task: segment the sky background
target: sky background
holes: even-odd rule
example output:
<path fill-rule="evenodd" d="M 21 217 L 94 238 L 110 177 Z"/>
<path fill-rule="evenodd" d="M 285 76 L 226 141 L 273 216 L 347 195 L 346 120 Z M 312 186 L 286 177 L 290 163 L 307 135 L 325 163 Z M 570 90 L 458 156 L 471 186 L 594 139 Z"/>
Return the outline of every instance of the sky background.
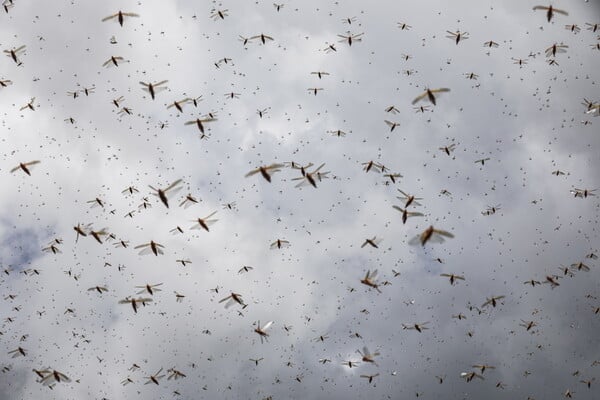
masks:
<path fill-rule="evenodd" d="M 0 79 L 13 82 L 0 90 L 0 174 L 4 189 L 0 201 L 0 368 L 0 398 L 5 399 L 173 399 L 337 399 L 360 398 L 493 399 L 562 398 L 568 389 L 576 399 L 594 399 L 600 374 L 600 282 L 599 261 L 585 256 L 598 251 L 599 197 L 575 198 L 569 190 L 600 188 L 600 120 L 585 112 L 584 98 L 598 103 L 599 35 L 584 25 L 600 23 L 599 2 L 567 1 L 552 4 L 570 15 L 555 14 L 550 24 L 532 1 L 378 1 L 286 1 L 279 11 L 268 1 L 32 2 L 18 0 L 0 18 L 0 48 L 5 51 L 27 45 L 18 65 L 8 56 L 0 58 Z M 245 174 L 259 166 L 293 161 L 329 173 L 317 186 L 295 187 L 301 171 L 285 167 L 268 181 Z M 126 249 L 75 234 L 76 224 L 102 228 L 130 244 Z M 456 237 L 423 246 L 407 243 L 431 225 Z M 425 214 L 402 223 L 398 188 L 423 199 L 409 210 Z M 59 370 L 72 380 L 48 389 L 31 369 Z M 450 88 L 422 111 L 410 103 L 427 88 Z M 183 183 L 166 208 L 148 187 L 165 188 L 180 178 Z M 180 370 L 187 377 L 144 384 L 159 368 Z M 133 247 L 153 240 L 164 245 L 164 256 L 141 255 Z M 381 353 L 375 366 L 364 362 L 350 369 L 343 361 L 361 361 L 362 346 Z M 365 172 L 363 164 L 371 160 L 402 176 L 394 183 L 378 171 Z M 169 81 L 153 101 L 138 82 Z M 379 270 L 380 293 L 359 282 L 367 271 Z M 478 363 L 494 366 L 469 383 L 460 376 Z M 205 136 L 185 122 L 212 114 L 218 119 L 206 125 Z M 130 305 L 118 303 L 128 296 L 153 298 L 135 314 Z M 209 232 L 191 229 L 194 221 L 217 211 Z M 218 304 L 233 291 L 242 295 L 247 308 Z M 258 322 L 274 321 L 265 344 L 253 330 Z M 550 65 L 544 51 L 555 43 L 569 45 Z M 200 97 L 197 107 L 186 103 L 182 113 L 167 106 L 177 100 Z M 100 21 L 119 10 L 140 14 L 135 19 Z M 158 283 L 163 291 L 138 296 L 136 286 Z M 558 268 L 581 262 L 591 269 L 566 275 Z M 559 286 L 523 284 L 559 274 Z M 111 101 L 120 97 L 133 114 L 120 115 Z M 275 39 L 266 43 L 239 41 L 262 33 Z M 350 46 L 339 39 L 349 31 L 363 36 Z M 188 193 L 200 201 L 188 208 L 177 206 Z M 37 159 L 29 176 L 13 167 Z M 466 279 L 452 286 L 441 273 L 462 275 Z M 126 59 L 117 67 L 102 67 L 112 55 Z M 481 307 L 491 296 L 505 296 L 496 307 Z M 429 329 L 420 333 L 402 326 L 426 322 Z M 447 34 L 458 30 L 469 35 L 457 44 Z M 59 237 L 58 254 L 41 251 Z M 377 248 L 360 245 L 373 236 L 382 239 Z M 270 249 L 276 239 L 288 240 L 290 247 Z M 226 10 L 224 19 L 212 19 L 213 10 Z M 501 206 L 494 215 L 482 215 L 488 206 Z M 538 325 L 527 332 L 521 321 L 533 321 Z M 456 144 L 450 157 L 438 148 Z M 21 109 L 35 96 L 35 110 Z M 564 28 L 573 23 L 582 29 L 576 34 Z M 121 193 L 131 185 L 140 191 L 131 195 Z M 96 286 L 108 287 L 108 293 L 87 290 Z M 18 346 L 27 355 L 11 358 Z M 400 123 L 392 132 L 384 120 Z M 94 87 L 93 93 L 66 94 Z M 242 266 L 253 266 L 249 273 L 237 273 Z M 152 207 L 139 209 L 145 196 Z M 96 197 L 106 206 L 90 207 Z M 371 383 L 360 375 L 377 375 Z M 399 114 L 384 111 L 394 104 Z M 482 46 L 492 39 L 498 48 Z M 314 71 L 329 72 L 319 80 Z M 328 132 L 346 131 L 342 138 Z M 308 88 L 323 88 L 315 96 Z M 183 234 L 169 232 L 180 225 Z"/>

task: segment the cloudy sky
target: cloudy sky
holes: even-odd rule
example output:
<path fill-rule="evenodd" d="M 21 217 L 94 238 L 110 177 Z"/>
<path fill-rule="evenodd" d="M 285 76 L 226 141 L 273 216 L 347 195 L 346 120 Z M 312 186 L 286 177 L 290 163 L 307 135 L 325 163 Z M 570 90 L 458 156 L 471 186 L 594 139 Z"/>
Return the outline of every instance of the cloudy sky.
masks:
<path fill-rule="evenodd" d="M 594 398 L 600 378 L 600 274 L 597 194 L 574 196 L 571 190 L 600 188 L 600 119 L 588 112 L 584 100 L 599 103 L 600 39 L 600 4 L 578 0 L 552 4 L 569 15 L 555 12 L 550 22 L 534 1 L 397 1 L 285 1 L 279 10 L 269 1 L 73 1 L 33 2 L 15 0 L 0 17 L 0 81 L 0 173 L 4 190 L 0 200 L 0 368 L 0 399 L 196 399 L 346 399 L 350 398 L 503 399 Z M 455 236 L 421 246 L 415 238 L 431 226 Z M 259 173 L 245 177 L 249 171 L 273 164 L 283 164 L 268 183 Z M 180 190 L 168 190 L 168 209 L 149 186 L 164 189 L 181 178 Z M 162 255 L 142 254 L 134 247 L 152 241 L 164 246 Z M 420 198 L 407 209 L 423 215 L 401 220 L 406 201 L 400 191 Z M 426 99 L 410 104 L 427 89 L 450 88 L 436 95 L 436 106 Z M 315 189 L 291 162 L 312 173 L 323 164 Z M 246 307 L 218 302 L 233 292 L 241 295 Z M 163 82 L 153 100 L 140 83 Z M 209 231 L 191 228 L 215 211 Z M 264 344 L 254 329 L 273 320 Z M 360 283 L 368 271 L 379 270 L 373 287 Z M 120 300 L 150 298 L 135 311 Z M 367 363 L 358 352 L 366 346 L 377 357 Z M 203 132 L 188 121 L 212 118 Z M 55 382 L 50 372 L 31 371 L 59 371 L 71 381 Z M 121 10 L 135 16 L 101 21 Z M 188 194 L 198 202 L 188 207 L 179 206 Z M 464 277 L 453 285 L 441 273 Z M 89 232 L 107 231 L 100 244 Z M 19 165 L 37 160 L 27 175 Z M 160 284 L 151 295 L 142 286 Z M 554 45 L 561 46 L 554 56 L 545 52 Z M 88 236 L 76 239 L 78 224 Z M 185 98 L 181 111 L 170 105 Z M 148 380 L 160 370 L 158 385 Z M 486 300 L 502 295 L 495 307 Z M 469 382 L 460 374 L 477 373 Z M 426 330 L 406 329 L 425 323 Z M 270 246 L 279 239 L 290 245 Z"/>

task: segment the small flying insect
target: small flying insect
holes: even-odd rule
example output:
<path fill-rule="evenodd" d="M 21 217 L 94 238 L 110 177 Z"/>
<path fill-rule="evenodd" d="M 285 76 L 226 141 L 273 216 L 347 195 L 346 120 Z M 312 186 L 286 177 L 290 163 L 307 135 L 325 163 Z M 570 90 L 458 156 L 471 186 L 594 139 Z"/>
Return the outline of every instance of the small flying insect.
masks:
<path fill-rule="evenodd" d="M 423 246 L 429 241 L 439 243 L 444 243 L 444 237 L 448 238 L 452 238 L 455 236 L 447 231 L 436 229 L 432 226 L 426 229 L 426 230 L 409 241 L 409 245 L 414 245 L 419 243 Z"/>
<path fill-rule="evenodd" d="M 447 154 L 449 157 L 450 155 L 450 153 L 455 150 L 456 144 L 454 143 L 448 146 L 440 147 L 439 150 L 441 150 Z"/>
<path fill-rule="evenodd" d="M 266 332 L 270 327 L 273 323 L 273 321 L 270 321 L 265 324 L 261 326 L 260 322 L 259 320 L 256 324 L 256 328 L 254 330 L 260 337 L 262 344 L 264 341 L 268 341 L 268 337 L 270 335 Z"/>
<path fill-rule="evenodd" d="M 221 303 L 226 302 L 225 307 L 226 309 L 230 307 L 232 305 L 236 303 L 242 306 L 242 308 L 246 308 L 247 304 L 244 303 L 242 299 L 242 295 L 235 293 L 232 292 L 230 295 L 220 300 L 219 303 Z"/>
<path fill-rule="evenodd" d="M 152 82 L 147 83 L 143 82 L 138 82 L 143 86 L 142 89 L 143 90 L 149 93 L 153 101 L 155 99 L 155 95 L 159 92 L 167 89 L 167 87 L 161 86 L 164 84 L 168 82 L 168 80 L 164 80 L 156 83 L 150 83 Z"/>
<path fill-rule="evenodd" d="M 270 183 L 271 181 L 271 174 L 277 172 L 281 171 L 281 168 L 285 166 L 282 164 L 275 163 L 268 166 L 261 166 L 249 172 L 245 175 L 245 177 L 249 177 L 258 173 L 260 173 L 266 181 Z"/>
<path fill-rule="evenodd" d="M 351 46 L 353 42 L 358 42 L 362 41 L 362 35 L 364 35 L 364 33 L 357 34 L 353 34 L 349 31 L 348 30 L 346 35 L 344 35 L 338 34 L 337 36 L 341 38 L 338 42 L 347 42 L 349 46 Z"/>
<path fill-rule="evenodd" d="M 469 39 L 468 34 L 469 36 L 468 32 L 461 32 L 457 30 L 456 32 L 445 31 L 450 35 L 445 36 L 448 38 L 453 39 L 455 40 L 455 44 L 458 45 L 461 40 Z"/>
<path fill-rule="evenodd" d="M 146 303 L 151 302 L 154 300 L 150 298 L 141 298 L 141 297 L 136 299 L 134 298 L 128 297 L 124 299 L 119 301 L 119 304 L 131 304 L 132 307 L 134 311 L 134 313 L 137 313 L 138 308 L 138 304 L 144 305 L 145 307 Z"/>
<path fill-rule="evenodd" d="M 425 325 L 429 324 L 429 322 L 424 322 L 424 323 L 404 324 L 402 324 L 403 329 L 408 330 L 416 330 L 420 333 L 422 333 L 423 329 L 424 330 L 430 329 Z"/>
<path fill-rule="evenodd" d="M 125 61 L 125 59 L 123 57 L 119 56 L 111 56 L 111 57 L 101 65 L 104 67 L 109 67 L 114 66 L 118 67 L 120 65 L 118 64 Z"/>
<path fill-rule="evenodd" d="M 4 53 L 14 61 L 17 65 L 21 65 L 21 62 L 18 57 L 25 52 L 26 45 L 22 45 L 22 46 L 8 50 L 4 50 Z"/>
<path fill-rule="evenodd" d="M 161 249 L 164 249 L 164 246 L 151 240 L 149 243 L 142 244 L 135 247 L 133 248 L 136 249 L 142 249 L 139 253 L 140 255 L 144 255 L 153 253 L 156 256 L 164 254 L 164 251 Z"/>
<path fill-rule="evenodd" d="M 17 166 L 11 169 L 10 172 L 12 173 L 20 169 L 29 176 L 31 176 L 30 169 L 31 166 L 41 163 L 40 162 L 39 160 L 35 160 L 33 161 L 28 162 L 24 163 L 21 163 Z"/>
<path fill-rule="evenodd" d="M 152 193 L 156 196 L 159 197 L 163 204 L 168 208 L 169 208 L 168 199 L 167 194 L 171 194 L 175 193 L 181 189 L 182 188 L 176 186 L 182 182 L 182 179 L 178 179 L 166 188 L 164 189 L 157 189 L 149 185 L 150 188 L 156 192 L 157 193 Z"/>
<path fill-rule="evenodd" d="M 203 218 L 197 218 L 197 219 L 193 221 L 198 223 L 190 228 L 193 229 L 203 229 L 208 232 L 209 232 L 209 228 L 208 227 L 218 221 L 218 219 L 210 219 L 213 215 L 217 213 L 217 211 L 214 211 L 214 212 Z"/>
<path fill-rule="evenodd" d="M 369 269 L 365 275 L 363 279 L 360 280 L 361 283 L 372 288 L 377 290 L 377 292 L 381 293 L 381 290 L 379 289 L 379 285 L 377 281 L 377 277 L 378 271 L 376 270 L 375 269 L 372 273 Z"/>
<path fill-rule="evenodd" d="M 273 249 L 279 249 L 286 248 L 290 246 L 290 242 L 286 240 L 278 239 L 276 241 L 270 244 L 270 248 Z"/>
<path fill-rule="evenodd" d="M 213 9 L 212 11 L 211 9 L 211 13 L 210 17 L 215 21 L 219 19 L 224 20 L 226 16 L 229 16 L 228 12 L 229 10 L 228 9 L 220 10 Z"/>
<path fill-rule="evenodd" d="M 134 13 L 128 12 L 123 12 L 119 10 L 118 12 L 112 15 L 106 17 L 102 19 L 102 23 L 103 22 L 113 19 L 117 19 L 116 20 L 122 28 L 125 18 L 126 17 L 139 17 L 139 15 Z"/>
<path fill-rule="evenodd" d="M 569 14 L 566 11 L 554 8 L 552 5 L 546 6 L 533 6 L 533 10 L 546 10 L 547 21 L 549 22 L 553 19 L 554 13 L 558 13 L 566 16 Z"/>
<path fill-rule="evenodd" d="M 438 89 L 426 89 L 425 92 L 415 98 L 412 102 L 413 105 L 422 100 L 427 99 L 435 106 L 436 104 L 436 99 L 435 94 L 437 93 L 441 93 L 448 92 L 451 90 L 447 88 L 440 88 Z"/>
<path fill-rule="evenodd" d="M 453 285 L 455 284 L 457 280 L 465 280 L 464 276 L 452 274 L 444 273 L 439 275 L 443 277 L 448 277 L 451 285 Z"/>
<path fill-rule="evenodd" d="M 272 41 L 274 40 L 272 37 L 261 33 L 262 34 L 250 37 L 250 40 L 256 39 L 260 39 L 261 43 L 264 45 L 265 45 L 267 41 Z"/>
<path fill-rule="evenodd" d="M 217 120 L 216 118 L 209 117 L 207 118 L 198 118 L 195 120 L 186 122 L 185 125 L 196 125 L 202 134 L 204 134 L 205 130 L 204 124 L 210 122 Z"/>

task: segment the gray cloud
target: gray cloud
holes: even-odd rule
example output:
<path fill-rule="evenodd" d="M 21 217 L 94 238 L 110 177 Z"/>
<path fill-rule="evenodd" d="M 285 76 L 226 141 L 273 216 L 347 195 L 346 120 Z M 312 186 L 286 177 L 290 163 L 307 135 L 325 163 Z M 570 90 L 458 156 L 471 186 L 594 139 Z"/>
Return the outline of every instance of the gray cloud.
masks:
<path fill-rule="evenodd" d="M 598 262 L 584 257 L 597 249 L 597 197 L 573 198 L 571 188 L 596 189 L 600 164 L 596 118 L 584 113 L 583 98 L 597 102 L 598 36 L 584 28 L 600 16 L 597 3 L 556 4 L 570 12 L 547 23 L 543 12 L 532 10 L 534 3 L 473 4 L 465 1 L 367 5 L 357 2 L 287 2 L 278 13 L 270 2 L 216 3 L 117 2 L 36 4 L 16 1 L 1 23 L 2 50 L 27 45 L 20 67 L 4 56 L 0 78 L 14 81 L 0 92 L 2 123 L 0 171 L 5 178 L 0 229 L 2 276 L 2 333 L 0 397 L 38 399 L 49 396 L 120 399 L 139 398 L 412 398 L 559 398 L 569 388 L 576 398 L 593 398 L 595 391 L 579 381 L 597 378 Z M 294 188 L 301 172 L 284 167 L 268 184 L 259 174 L 244 179 L 244 174 L 258 166 L 292 161 L 331 172 L 317 187 Z M 73 227 L 79 223 L 106 229 L 130 245 L 123 249 L 82 236 L 76 243 Z M 421 198 L 423 217 L 410 217 L 405 225 L 392 205 L 403 205 L 398 188 Z M 443 243 L 412 247 L 406 243 L 432 224 L 456 235 Z M 435 106 L 418 113 L 409 103 L 426 88 L 449 87 Z M 73 379 L 50 390 L 37 381 L 32 369 L 54 368 Z M 147 185 L 164 188 L 179 178 L 185 182 L 166 210 Z M 361 164 L 373 160 L 404 176 L 395 185 L 381 173 L 363 171 Z M 147 375 L 174 367 L 188 376 L 145 385 Z M 343 366 L 346 360 L 360 361 L 362 346 L 381 352 L 376 365 Z M 153 240 L 166 246 L 164 256 L 140 255 L 133 247 Z M 167 89 L 151 100 L 138 83 L 168 80 Z M 477 364 L 491 364 L 483 379 L 466 382 L 459 376 Z M 128 296 L 149 296 L 154 300 L 134 313 L 130 305 L 117 303 Z M 360 283 L 367 270 L 380 272 L 381 294 Z M 248 306 L 226 308 L 217 302 L 232 292 L 241 293 Z M 556 42 L 570 47 L 549 66 L 543 51 Z M 182 114 L 166 106 L 179 99 L 203 95 L 197 108 L 187 103 Z M 202 139 L 198 128 L 183 123 L 216 112 Z M 209 232 L 190 229 L 196 219 L 217 211 Z M 274 321 L 266 344 L 253 331 L 257 321 Z M 119 23 L 100 19 L 120 9 L 141 15 Z M 592 269 L 566 276 L 557 268 L 582 261 Z M 19 163 L 40 159 L 30 175 L 8 172 Z M 557 288 L 523 284 L 561 274 Z M 163 290 L 152 295 L 137 293 L 135 286 L 160 283 Z M 237 39 L 265 33 L 273 42 L 243 44 Z M 120 115 L 111 101 L 122 96 L 133 115 Z M 53 238 L 63 238 L 56 255 L 40 251 Z M 347 31 L 364 36 L 351 46 L 337 41 Z M 176 206 L 188 192 L 201 201 L 187 209 Z M 445 36 L 459 29 L 470 37 L 457 45 Z M 467 279 L 453 286 L 440 273 L 462 274 Z M 108 69 L 101 66 L 112 55 L 129 61 Z M 481 307 L 488 297 L 506 295 L 497 307 Z M 383 239 L 378 249 L 360 245 L 373 235 Z M 420 333 L 401 325 L 427 322 L 431 328 Z M 229 12 L 224 20 L 211 20 L 212 7 Z M 290 248 L 269 249 L 277 238 L 290 241 Z M 35 96 L 37 111 L 18 110 Z M 575 35 L 562 27 L 575 22 L 583 29 Z M 66 93 L 94 87 L 91 95 L 70 96 Z M 107 206 L 91 208 L 87 202 L 98 196 Z M 481 215 L 487 206 L 501 205 L 495 215 Z M 8 352 L 22 346 L 27 356 L 14 358 Z M 141 192 L 128 196 L 120 192 L 132 184 Z M 450 157 L 438 149 L 456 142 Z M 348 135 L 337 138 L 326 131 L 341 129 Z M 537 322 L 529 332 L 519 324 L 523 321 Z M 483 48 L 488 39 L 500 43 L 499 48 Z M 395 115 L 383 111 L 392 104 L 401 111 Z M 255 268 L 244 275 L 237 272 L 244 264 Z M 392 133 L 384 120 L 401 123 Z M 94 286 L 107 286 L 108 292 L 87 291 Z M 145 196 L 152 208 L 138 210 Z M 311 71 L 330 72 L 319 80 Z M 371 384 L 359 375 L 377 375 Z M 515 65 L 513 59 L 527 59 L 527 65 Z M 315 97 L 308 88 L 324 88 Z M 398 21 L 413 26 L 400 31 Z M 357 16 L 350 26 L 341 20 Z M 178 225 L 184 234 L 169 233 Z M 490 157 L 484 166 L 474 161 Z M 177 259 L 193 261 L 184 267 Z M 324 51 L 332 43 L 338 51 Z M 186 296 L 178 303 L 175 292 Z"/>

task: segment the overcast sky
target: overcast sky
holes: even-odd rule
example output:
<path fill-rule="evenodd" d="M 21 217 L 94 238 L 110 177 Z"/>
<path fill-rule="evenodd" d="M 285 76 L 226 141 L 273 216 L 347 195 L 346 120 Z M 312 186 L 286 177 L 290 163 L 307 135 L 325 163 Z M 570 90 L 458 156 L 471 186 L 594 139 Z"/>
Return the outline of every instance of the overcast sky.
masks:
<path fill-rule="evenodd" d="M 560 1 L 550 22 L 534 1 L 347 1 L 289 0 L 278 10 L 271 1 L 69 1 L 35 2 L 16 0 L 0 18 L 0 73 L 0 141 L 0 268 L 0 399 L 266 399 L 346 399 L 350 398 L 503 399 L 595 398 L 600 382 L 600 284 L 599 193 L 570 192 L 600 188 L 600 144 L 598 111 L 586 114 L 585 99 L 598 105 L 600 69 L 600 4 L 596 1 Z M 415 238 L 431 226 L 455 237 L 422 245 Z M 324 174 L 314 188 L 290 162 Z M 168 190 L 168 209 L 149 186 L 164 189 L 181 178 L 180 191 Z M 164 246 L 162 255 L 142 254 L 133 247 L 152 241 Z M 267 182 L 260 173 L 245 177 L 252 169 L 285 163 Z M 407 208 L 420 215 L 401 221 L 406 202 L 399 191 L 421 198 Z M 449 88 L 435 95 L 436 105 L 426 99 L 410 104 L 427 89 Z M 218 302 L 233 292 L 241 295 L 246 307 Z M 61 372 L 71 381 L 54 383 L 49 371 L 38 376 L 32 369 Z M 152 298 L 136 312 L 122 299 Z M 153 99 L 140 83 L 164 82 Z M 115 236 L 98 243 L 89 232 L 104 229 Z M 373 287 L 360 283 L 367 271 L 379 270 Z M 191 228 L 215 211 L 209 231 Z M 264 343 L 254 329 L 272 320 Z M 369 363 L 357 352 L 365 346 L 377 356 Z M 553 56 L 545 53 L 553 44 L 569 46 Z M 205 118 L 204 133 L 186 122 Z M 188 207 L 179 206 L 188 194 L 199 201 Z M 120 10 L 138 16 L 108 19 Z M 160 284 L 152 294 L 137 286 Z M 162 368 L 158 385 L 147 379 Z M 462 276 L 453 284 L 440 273 Z M 170 105 L 187 97 L 181 111 Z M 477 372 L 470 383 L 460 374 Z M 77 239 L 78 223 L 88 235 Z M 186 376 L 168 379 L 175 369 Z M 425 323 L 426 330 L 404 329 Z M 500 296 L 495 307 L 486 300 Z M 459 42 L 447 31 L 462 34 Z"/>

